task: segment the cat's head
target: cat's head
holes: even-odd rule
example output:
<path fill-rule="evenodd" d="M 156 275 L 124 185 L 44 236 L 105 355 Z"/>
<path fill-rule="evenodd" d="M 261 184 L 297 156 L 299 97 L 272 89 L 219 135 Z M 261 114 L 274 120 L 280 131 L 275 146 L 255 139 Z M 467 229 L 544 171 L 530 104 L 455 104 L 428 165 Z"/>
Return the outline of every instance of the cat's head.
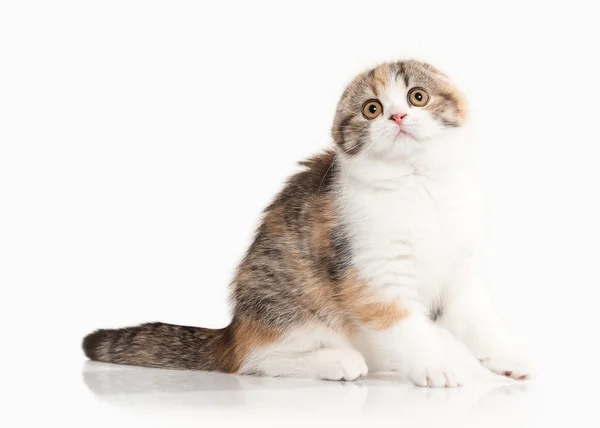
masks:
<path fill-rule="evenodd" d="M 341 150 L 351 156 L 363 153 L 376 157 L 384 158 L 410 155 L 421 150 L 431 142 L 463 125 L 466 117 L 466 105 L 463 97 L 446 76 L 428 64 L 412 60 L 383 64 L 358 76 L 345 90 L 339 102 L 332 130 L 334 141 Z"/>

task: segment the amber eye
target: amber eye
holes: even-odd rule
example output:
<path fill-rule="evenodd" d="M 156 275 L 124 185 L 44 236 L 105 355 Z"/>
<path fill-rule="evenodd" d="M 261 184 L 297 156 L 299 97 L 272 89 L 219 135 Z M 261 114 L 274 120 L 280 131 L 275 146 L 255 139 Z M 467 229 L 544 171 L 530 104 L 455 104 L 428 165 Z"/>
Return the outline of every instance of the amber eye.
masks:
<path fill-rule="evenodd" d="M 362 112 L 364 117 L 370 120 L 375 119 L 383 113 L 383 108 L 381 104 L 378 100 L 368 100 L 363 106 Z"/>
<path fill-rule="evenodd" d="M 429 99 L 429 96 L 425 90 L 421 88 L 414 88 L 409 91 L 408 96 L 409 105 L 410 104 L 416 107 L 422 107 L 426 105 Z"/>

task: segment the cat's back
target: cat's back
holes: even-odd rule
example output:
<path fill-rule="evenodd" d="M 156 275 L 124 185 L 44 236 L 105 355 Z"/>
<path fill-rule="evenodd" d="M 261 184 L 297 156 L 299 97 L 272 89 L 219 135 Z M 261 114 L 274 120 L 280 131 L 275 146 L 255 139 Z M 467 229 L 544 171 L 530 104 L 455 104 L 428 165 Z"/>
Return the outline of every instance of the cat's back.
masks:
<path fill-rule="evenodd" d="M 337 284 L 346 276 L 349 265 L 349 247 L 336 210 L 336 185 L 339 173 L 335 164 L 335 155 L 333 151 L 325 151 L 301 163 L 302 169 L 288 180 L 281 191 L 266 209 L 254 240 L 239 267 L 232 285 L 236 313 L 246 313 L 274 324 L 298 322 L 316 317 L 327 323 L 331 322 L 331 308 L 329 304 L 334 302 Z M 315 305 L 316 300 L 322 304 Z"/>

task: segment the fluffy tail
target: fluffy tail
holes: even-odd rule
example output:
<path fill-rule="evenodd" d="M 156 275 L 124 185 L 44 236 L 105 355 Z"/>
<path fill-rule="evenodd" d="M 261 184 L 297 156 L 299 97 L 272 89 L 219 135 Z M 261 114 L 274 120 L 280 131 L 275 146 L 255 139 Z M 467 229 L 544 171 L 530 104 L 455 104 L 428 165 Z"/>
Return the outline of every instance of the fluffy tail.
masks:
<path fill-rule="evenodd" d="M 82 346 L 87 357 L 95 361 L 149 367 L 196 370 L 219 370 L 230 371 L 223 363 L 223 354 L 226 350 L 228 339 L 228 328 L 217 330 L 182 326 L 160 323 L 148 323 L 137 326 L 113 330 L 98 330 L 85 337 Z"/>

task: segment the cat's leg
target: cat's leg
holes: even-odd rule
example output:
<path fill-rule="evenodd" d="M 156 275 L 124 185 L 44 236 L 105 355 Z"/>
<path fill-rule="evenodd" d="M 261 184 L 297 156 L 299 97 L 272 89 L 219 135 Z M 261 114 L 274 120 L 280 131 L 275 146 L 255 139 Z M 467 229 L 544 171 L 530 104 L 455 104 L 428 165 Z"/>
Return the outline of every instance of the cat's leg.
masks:
<path fill-rule="evenodd" d="M 403 306 L 404 316 L 385 328 L 375 328 L 373 323 L 363 325 L 359 332 L 352 339 L 354 345 L 364 356 L 370 371 L 397 371 L 404 375 L 416 385 L 426 387 L 456 387 L 461 385 L 463 381 L 459 368 L 450 358 L 440 339 L 438 328 L 429 318 L 425 308 L 413 302 L 409 307 Z M 400 299 L 398 304 L 402 304 Z"/>
<path fill-rule="evenodd" d="M 254 374 L 274 377 L 279 376 L 285 377 L 312 378 L 330 380 L 354 380 L 367 374 L 367 366 L 362 355 L 354 349 L 345 337 L 325 326 L 310 325 L 292 330 L 277 342 L 252 350 L 246 358 L 240 370 L 240 374 Z"/>
<path fill-rule="evenodd" d="M 447 294 L 442 316 L 438 319 L 438 323 L 446 328 L 469 348 L 482 365 L 495 373 L 515 379 L 526 379 L 532 377 L 533 373 L 532 363 L 505 327 L 494 307 L 489 294 L 485 288 L 480 277 L 474 275 Z"/>

